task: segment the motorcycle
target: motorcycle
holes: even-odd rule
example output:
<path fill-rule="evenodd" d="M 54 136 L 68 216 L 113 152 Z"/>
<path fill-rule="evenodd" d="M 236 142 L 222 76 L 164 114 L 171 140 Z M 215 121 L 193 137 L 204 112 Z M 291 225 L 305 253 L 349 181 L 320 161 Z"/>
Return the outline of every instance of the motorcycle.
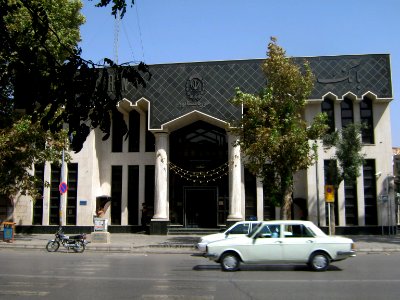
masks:
<path fill-rule="evenodd" d="M 76 253 L 81 253 L 85 251 L 86 246 L 89 242 L 86 239 L 86 235 L 85 233 L 77 235 L 72 236 L 68 236 L 63 233 L 62 228 L 61 228 L 56 232 L 55 237 L 55 239 L 49 241 L 46 246 L 46 250 L 49 252 L 56 252 L 59 248 L 61 243 L 68 251 L 71 247 Z"/>

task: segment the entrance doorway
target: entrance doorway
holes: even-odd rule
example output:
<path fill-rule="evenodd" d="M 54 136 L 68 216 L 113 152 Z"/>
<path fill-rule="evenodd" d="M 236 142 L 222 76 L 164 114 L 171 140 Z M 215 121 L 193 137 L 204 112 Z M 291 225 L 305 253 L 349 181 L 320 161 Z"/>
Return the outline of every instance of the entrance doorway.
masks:
<path fill-rule="evenodd" d="M 218 187 L 184 187 L 185 216 L 185 223 L 186 227 L 213 228 L 217 226 L 217 209 Z"/>
<path fill-rule="evenodd" d="M 228 147 L 226 135 L 226 131 L 203 121 L 197 121 L 187 126 L 179 129 L 170 134 L 170 162 L 177 167 L 169 171 L 169 209 L 171 225 L 177 226 L 190 227 L 216 228 L 218 224 L 222 224 L 225 222 L 224 217 L 226 215 L 224 201 L 217 199 L 228 199 L 228 168 L 220 168 L 228 162 Z M 201 181 L 199 177 L 206 178 Z M 221 201 L 222 205 L 218 206 Z"/>

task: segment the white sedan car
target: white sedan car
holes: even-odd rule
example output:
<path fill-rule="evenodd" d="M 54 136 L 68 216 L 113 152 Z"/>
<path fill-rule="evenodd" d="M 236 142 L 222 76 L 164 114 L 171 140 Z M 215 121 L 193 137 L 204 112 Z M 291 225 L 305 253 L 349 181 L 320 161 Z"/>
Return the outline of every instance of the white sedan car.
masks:
<path fill-rule="evenodd" d="M 230 239 L 221 240 L 209 243 L 206 248 L 206 257 L 219 263 L 224 271 L 235 271 L 239 269 L 240 263 L 251 264 L 286 263 L 305 263 L 312 269 L 316 271 L 325 271 L 328 267 L 330 262 L 342 260 L 355 255 L 355 249 L 353 240 L 344 237 L 334 236 L 328 236 L 310 221 L 265 221 L 256 226 L 248 235 Z"/>
<path fill-rule="evenodd" d="M 241 221 L 236 223 L 226 230 L 226 231 L 218 233 L 207 235 L 202 237 L 197 245 L 197 249 L 201 251 L 201 252 L 205 252 L 207 244 L 214 241 L 242 236 L 249 234 L 253 229 L 253 228 L 259 224 L 260 224 L 260 221 Z"/>

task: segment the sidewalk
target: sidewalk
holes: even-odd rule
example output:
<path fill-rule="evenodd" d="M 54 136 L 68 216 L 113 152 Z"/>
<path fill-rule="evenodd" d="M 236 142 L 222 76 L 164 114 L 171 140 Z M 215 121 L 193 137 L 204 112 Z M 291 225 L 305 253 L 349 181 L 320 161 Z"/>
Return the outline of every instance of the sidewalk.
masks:
<path fill-rule="evenodd" d="M 93 243 L 88 244 L 86 251 L 133 253 L 164 253 L 168 254 L 187 253 L 197 253 L 195 246 L 201 236 L 191 235 L 161 235 L 129 234 L 111 233 L 111 241 L 109 244 Z M 358 236 L 347 236 L 356 242 L 356 249 L 358 253 L 393 252 L 400 252 L 400 235 L 362 235 Z M 3 249 L 40 249 L 44 250 L 48 240 L 55 238 L 53 234 L 16 234 L 13 242 L 8 242 L 0 241 L 0 251 Z M 91 241 L 91 235 L 88 233 L 88 240 Z M 64 248 L 60 247 L 61 252 L 67 250 Z"/>

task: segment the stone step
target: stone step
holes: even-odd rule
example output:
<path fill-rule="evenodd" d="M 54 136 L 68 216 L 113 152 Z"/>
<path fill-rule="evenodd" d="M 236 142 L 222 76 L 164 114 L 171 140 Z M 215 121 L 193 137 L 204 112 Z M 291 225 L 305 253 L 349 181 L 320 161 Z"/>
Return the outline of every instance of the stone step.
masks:
<path fill-rule="evenodd" d="M 191 228 L 177 227 L 172 226 L 168 227 L 168 235 L 206 235 L 216 233 L 218 233 L 224 230 L 223 228 Z"/>

